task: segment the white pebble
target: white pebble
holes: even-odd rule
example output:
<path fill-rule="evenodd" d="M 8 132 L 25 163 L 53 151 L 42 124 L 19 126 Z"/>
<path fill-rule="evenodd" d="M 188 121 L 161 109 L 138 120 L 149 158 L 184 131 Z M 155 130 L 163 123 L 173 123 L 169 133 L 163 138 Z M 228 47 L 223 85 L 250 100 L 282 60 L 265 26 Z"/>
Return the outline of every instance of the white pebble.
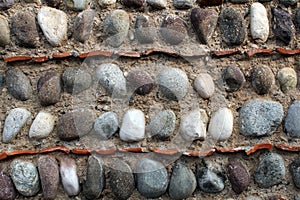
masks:
<path fill-rule="evenodd" d="M 218 141 L 224 141 L 230 137 L 232 133 L 233 127 L 233 115 L 231 110 L 227 108 L 221 108 L 215 112 L 212 116 L 209 124 L 208 131 L 208 132 L 212 138 Z"/>
<path fill-rule="evenodd" d="M 129 110 L 125 113 L 120 131 L 120 136 L 121 140 L 129 142 L 138 141 L 144 139 L 145 133 L 145 118 L 144 113 L 140 110 L 136 109 L 133 109 Z"/>
<path fill-rule="evenodd" d="M 75 161 L 72 159 L 67 157 L 63 157 L 60 161 L 60 173 L 61 179 L 64 189 L 69 196 L 74 196 L 78 194 L 80 190 L 79 186 L 78 175 L 77 177 L 76 166 Z"/>
<path fill-rule="evenodd" d="M 196 90 L 202 98 L 206 99 L 211 97 L 214 93 L 215 89 L 215 86 L 212 78 L 209 74 L 205 73 L 200 73 L 202 74 L 199 74 L 197 78 L 196 78 L 194 82 L 194 86 Z"/>
<path fill-rule="evenodd" d="M 259 43 L 263 43 L 267 41 L 269 33 L 269 22 L 266 9 L 265 8 L 261 3 L 256 2 L 251 5 L 251 11 L 250 28 L 252 37 L 255 41 Z"/>
<path fill-rule="evenodd" d="M 45 138 L 53 131 L 55 122 L 54 117 L 49 113 L 42 111 L 40 111 L 33 122 L 30 128 L 29 133 L 29 137 L 32 138 L 40 139 Z"/>

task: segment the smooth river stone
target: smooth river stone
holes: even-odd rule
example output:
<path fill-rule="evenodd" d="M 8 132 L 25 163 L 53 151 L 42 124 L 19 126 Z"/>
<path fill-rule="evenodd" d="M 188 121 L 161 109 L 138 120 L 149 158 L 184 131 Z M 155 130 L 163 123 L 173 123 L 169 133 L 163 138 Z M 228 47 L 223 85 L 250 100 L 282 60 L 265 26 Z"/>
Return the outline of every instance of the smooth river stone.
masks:
<path fill-rule="evenodd" d="M 209 74 L 205 73 L 200 73 L 196 79 L 195 79 L 194 83 L 194 87 L 200 96 L 201 97 L 205 99 L 207 99 L 211 97 L 214 93 L 215 89 L 215 85 L 213 80 L 211 76 Z"/>
<path fill-rule="evenodd" d="M 81 12 L 76 16 L 74 24 L 74 38 L 79 41 L 83 43 L 89 39 L 91 31 L 93 27 L 93 21 L 96 14 L 96 12 L 95 11 L 91 9 L 87 9 L 87 10 Z"/>
<path fill-rule="evenodd" d="M 60 172 L 61 180 L 63 187 L 65 191 L 69 196 L 73 196 L 77 195 L 80 191 L 79 180 L 78 181 L 77 168 L 75 162 L 75 160 L 71 158 L 65 156 L 65 157 L 60 158 Z"/>
<path fill-rule="evenodd" d="M 37 115 L 30 128 L 29 133 L 29 137 L 31 138 L 40 139 L 45 138 L 53 131 L 55 123 L 55 118 L 49 113 L 42 111 L 40 111 Z"/>
<path fill-rule="evenodd" d="M 176 45 L 182 42 L 184 42 L 183 41 L 187 35 L 187 31 L 185 21 L 179 17 L 178 17 L 174 15 L 167 15 L 163 20 L 162 25 L 161 23 L 160 33 L 165 42 L 172 45 Z"/>
<path fill-rule="evenodd" d="M 210 120 L 209 126 L 208 128 L 208 132 L 212 138 L 218 141 L 224 141 L 228 139 L 231 136 L 233 128 L 233 115 L 231 110 L 227 108 L 220 108 L 214 113 L 213 114 Z"/>
<path fill-rule="evenodd" d="M 107 112 L 105 113 L 104 113 L 97 118 L 94 124 L 94 130 L 96 134 L 100 136 L 100 138 L 105 140 L 106 139 L 110 138 L 112 135 L 116 133 L 119 127 L 118 117 L 116 113 L 112 112 Z"/>
<path fill-rule="evenodd" d="M 292 68 L 288 67 L 284 67 L 286 68 L 283 68 L 278 72 L 277 77 L 278 80 L 282 91 L 285 93 L 296 88 L 297 84 L 297 75 L 296 71 Z"/>
<path fill-rule="evenodd" d="M 9 44 L 11 40 L 10 37 L 10 29 L 7 18 L 5 16 L 1 15 L 0 16 L 0 46 L 1 46 L 5 47 L 4 46 Z"/>
<path fill-rule="evenodd" d="M 172 134 L 174 132 L 175 128 L 176 117 L 173 111 L 169 110 L 164 110 L 160 112 L 152 118 L 149 124 L 149 128 L 151 137 L 154 136 L 156 136 L 161 139 L 165 139 L 169 138 Z"/>
<path fill-rule="evenodd" d="M 263 43 L 267 41 L 269 33 L 269 22 L 267 12 L 263 4 L 256 2 L 251 5 L 251 12 L 250 27 L 252 38 L 258 43 Z"/>
<path fill-rule="evenodd" d="M 251 79 L 252 77 L 252 85 L 254 89 L 257 94 L 262 95 L 267 93 L 271 90 L 272 86 L 275 82 L 274 74 L 273 73 L 271 69 L 267 66 L 260 66 L 253 69 L 252 72 Z"/>
<path fill-rule="evenodd" d="M 121 140 L 129 142 L 139 141 L 144 139 L 145 133 L 145 118 L 144 114 L 141 110 L 135 109 L 131 109 L 126 112 L 123 118 L 122 127 L 121 125 L 120 132 L 120 136 Z"/>
<path fill-rule="evenodd" d="M 246 190 L 250 183 L 250 177 L 248 172 L 244 165 L 237 159 L 235 158 L 229 158 L 228 161 L 229 162 L 227 168 L 228 176 L 229 180 L 231 183 L 232 189 L 238 194 L 242 193 L 245 189 Z"/>
<path fill-rule="evenodd" d="M 59 75 L 55 72 L 47 72 L 42 76 L 39 78 L 37 85 L 38 97 L 42 106 L 47 106 L 52 105 L 56 103 L 60 100 L 61 88 L 61 79 Z"/>
<path fill-rule="evenodd" d="M 147 15 L 143 15 L 145 14 L 136 16 L 136 19 L 134 27 L 135 31 L 135 36 L 140 43 L 142 44 L 153 43 L 157 34 L 157 30 L 154 26 L 151 20 L 153 20 Z"/>
<path fill-rule="evenodd" d="M 288 135 L 291 137 L 296 138 L 300 137 L 300 122 L 299 124 L 300 118 L 300 101 L 295 101 L 293 104 L 292 103 L 288 109 L 287 114 L 285 120 L 284 127 L 286 133 L 287 131 L 287 135 Z"/>

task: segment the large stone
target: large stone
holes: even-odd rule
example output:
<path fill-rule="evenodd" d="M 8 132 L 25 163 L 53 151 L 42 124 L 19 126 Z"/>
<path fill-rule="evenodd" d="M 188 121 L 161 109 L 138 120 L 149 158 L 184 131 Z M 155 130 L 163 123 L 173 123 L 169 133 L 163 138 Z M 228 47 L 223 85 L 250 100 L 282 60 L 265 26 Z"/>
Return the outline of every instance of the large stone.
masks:
<path fill-rule="evenodd" d="M 246 81 L 244 75 L 241 70 L 237 67 L 233 66 L 228 66 L 224 71 L 222 75 L 224 82 L 225 86 L 225 90 L 228 92 L 235 92 L 239 90 L 244 84 Z"/>
<path fill-rule="evenodd" d="M 150 135 L 153 136 L 155 136 L 161 139 L 166 139 L 170 137 L 173 132 L 174 132 L 175 128 L 176 117 L 173 111 L 169 110 L 164 110 L 160 112 L 152 118 L 149 124 Z"/>
<path fill-rule="evenodd" d="M 292 68 L 288 67 L 285 67 L 280 70 L 277 75 L 277 78 L 279 82 L 281 90 L 286 93 L 287 92 L 296 88 L 297 84 L 297 75 L 296 71 Z"/>
<path fill-rule="evenodd" d="M 16 190 L 10 177 L 2 172 L 0 174 L 0 199 L 10 200 L 14 200 L 16 198 L 17 194 Z"/>
<path fill-rule="evenodd" d="M 265 66 L 259 66 L 261 67 L 254 68 L 252 71 L 252 85 L 256 93 L 262 95 L 268 93 L 271 89 L 275 81 L 274 75 L 272 71 L 269 67 Z"/>
<path fill-rule="evenodd" d="M 119 128 L 119 126 L 118 117 L 116 113 L 112 112 L 108 112 L 104 113 L 96 119 L 96 120 L 94 124 L 94 130 L 97 135 L 100 136 L 101 139 L 107 139 L 111 137 L 112 135 L 116 133 Z"/>
<path fill-rule="evenodd" d="M 228 139 L 231 136 L 233 128 L 233 115 L 231 110 L 227 108 L 220 108 L 214 113 L 213 114 L 211 118 L 209 123 L 208 132 L 213 139 L 217 141 L 224 141 Z"/>
<path fill-rule="evenodd" d="M 150 75 L 145 71 L 141 70 L 132 70 L 131 72 L 130 70 L 126 78 L 127 80 L 128 86 L 132 92 L 136 92 L 137 94 L 142 95 L 149 94 L 154 86 L 154 81 Z"/>
<path fill-rule="evenodd" d="M 79 182 L 77 172 L 77 167 L 74 159 L 70 158 L 65 156 L 65 157 L 60 158 L 60 172 L 61 180 L 63 187 L 65 191 L 69 196 L 73 196 L 77 195 L 80 191 L 80 189 Z"/>
<path fill-rule="evenodd" d="M 74 24 L 74 38 L 79 41 L 83 43 L 89 39 L 91 31 L 93 27 L 93 21 L 96 14 L 96 12 L 95 11 L 91 9 L 86 9 L 88 10 L 83 11 L 76 16 Z"/>
<path fill-rule="evenodd" d="M 239 194 L 246 190 L 250 183 L 250 177 L 248 172 L 244 165 L 237 159 L 231 158 L 229 158 L 229 162 L 227 167 L 228 177 L 231 183 L 232 187 L 232 188 L 235 192 Z"/>
<path fill-rule="evenodd" d="M 279 0 L 279 3 L 283 4 L 285 6 L 292 6 L 297 4 L 298 0 Z"/>
<path fill-rule="evenodd" d="M 9 44 L 11 40 L 10 37 L 10 28 L 8 23 L 7 18 L 2 15 L 0 15 L 0 46 L 1 46 L 5 47 L 4 46 Z"/>
<path fill-rule="evenodd" d="M 187 35 L 187 31 L 185 22 L 184 21 L 184 20 L 177 16 L 171 15 L 167 15 L 163 20 L 162 25 L 161 23 L 160 33 L 165 42 L 170 44 L 172 45 L 176 45 L 182 42 L 183 42 Z"/>
<path fill-rule="evenodd" d="M 144 114 L 141 110 L 135 109 L 130 109 L 125 113 L 119 135 L 120 135 L 121 140 L 129 142 L 138 141 L 143 140 L 145 135 L 145 118 Z"/>
<path fill-rule="evenodd" d="M 52 7 L 57 7 L 55 8 L 59 7 L 59 6 L 62 2 L 62 0 L 45 0 L 47 4 L 48 5 Z"/>
<path fill-rule="evenodd" d="M 188 9 L 192 7 L 194 2 L 194 0 L 174 0 L 173 3 L 174 7 L 178 9 Z"/>
<path fill-rule="evenodd" d="M 29 137 L 31 138 L 40 139 L 45 138 L 53 131 L 55 123 L 55 118 L 50 113 L 42 111 L 40 111 L 37 115 L 30 128 L 29 133 Z"/>
<path fill-rule="evenodd" d="M 77 11 L 79 10 L 79 11 L 83 10 L 87 8 L 90 1 L 91 0 L 65 0 L 65 2 L 68 8 L 69 6 L 69 8 L 74 10 Z"/>
<path fill-rule="evenodd" d="M 105 8 L 116 3 L 116 0 L 99 0 L 98 2 L 101 7 L 104 8 Z"/>
<path fill-rule="evenodd" d="M 146 0 L 147 3 L 152 7 L 156 9 L 165 9 L 167 5 L 167 0 Z"/>
<path fill-rule="evenodd" d="M 209 98 L 214 94 L 215 90 L 215 86 L 214 82 L 212 78 L 209 74 L 205 73 L 202 73 L 198 75 L 194 82 L 194 87 L 200 96 L 201 97 L 205 99 Z"/>
<path fill-rule="evenodd" d="M 292 161 L 289 165 L 289 170 L 292 176 L 293 180 L 294 183 L 297 188 L 300 188 L 300 159 L 298 156 L 296 159 Z"/>
<path fill-rule="evenodd" d="M 135 32 L 135 36 L 140 43 L 142 44 L 153 43 L 157 34 L 156 32 L 157 30 L 153 24 L 151 23 L 151 19 L 149 16 L 145 15 L 138 15 L 136 18 L 135 24 L 134 26 Z"/>
<path fill-rule="evenodd" d="M 145 1 L 143 0 L 121 0 L 120 2 L 125 6 L 131 8 L 136 8 L 134 9 L 142 8 L 144 4 Z"/>
<path fill-rule="evenodd" d="M 250 27 L 251 33 L 253 40 L 254 40 L 259 43 L 263 43 L 267 41 L 269 33 L 269 22 L 266 9 L 265 8 L 263 4 L 256 2 L 251 5 L 251 12 Z"/>
<path fill-rule="evenodd" d="M 56 103 L 60 100 L 61 88 L 61 79 L 59 75 L 55 72 L 47 72 L 43 75 L 42 75 L 38 81 L 37 86 L 37 94 L 39 99 L 42 106 L 47 106 L 52 105 Z"/>
<path fill-rule="evenodd" d="M 62 76 L 63 83 L 65 90 L 69 93 L 73 94 L 77 94 L 87 89 L 91 86 L 92 82 L 92 77 L 89 72 L 84 69 L 78 68 L 72 68 L 70 67 L 65 70 Z"/>
<path fill-rule="evenodd" d="M 290 105 L 287 112 L 286 119 L 285 117 L 284 129 L 290 137 L 292 137 L 296 138 L 300 137 L 300 122 L 299 124 L 300 116 L 300 101 L 295 101 L 294 103 Z"/>

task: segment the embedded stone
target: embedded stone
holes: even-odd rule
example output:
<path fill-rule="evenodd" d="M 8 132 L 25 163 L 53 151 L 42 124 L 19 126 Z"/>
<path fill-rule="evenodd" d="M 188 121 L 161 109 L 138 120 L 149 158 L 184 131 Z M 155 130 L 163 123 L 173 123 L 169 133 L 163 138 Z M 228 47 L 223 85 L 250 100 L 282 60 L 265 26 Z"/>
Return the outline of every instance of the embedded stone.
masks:
<path fill-rule="evenodd" d="M 125 113 L 119 135 L 120 135 L 121 140 L 129 142 L 139 141 L 144 139 L 145 133 L 145 118 L 144 114 L 141 110 L 135 109 L 130 109 Z"/>
<path fill-rule="evenodd" d="M 247 170 L 241 162 L 237 159 L 233 158 L 229 158 L 229 162 L 227 168 L 228 176 L 229 180 L 231 183 L 232 188 L 235 192 L 239 194 L 246 190 L 250 183 L 250 178 L 249 174 Z"/>
<path fill-rule="evenodd" d="M 252 85 L 254 89 L 257 94 L 262 95 L 268 93 L 271 89 L 275 81 L 274 75 L 272 71 L 269 67 L 265 66 L 261 66 L 254 69 L 253 68 L 252 75 Z"/>
<path fill-rule="evenodd" d="M 173 111 L 169 110 L 164 110 L 160 112 L 152 118 L 149 124 L 150 135 L 152 136 L 156 136 L 161 139 L 166 139 L 170 137 L 173 132 L 174 132 L 175 128 L 176 117 Z"/>
<path fill-rule="evenodd" d="M 173 3 L 174 7 L 178 9 L 188 9 L 192 7 L 194 2 L 194 0 L 174 0 Z"/>
<path fill-rule="evenodd" d="M 4 46 L 9 44 L 11 42 L 10 35 L 10 28 L 6 17 L 2 15 L 0 15 L 0 46 L 1 46 L 5 47 Z"/>
<path fill-rule="evenodd" d="M 277 77 L 278 80 L 282 91 L 285 93 L 290 91 L 291 90 L 295 89 L 297 85 L 297 75 L 296 71 L 292 68 L 286 67 L 287 68 L 283 68 L 278 72 Z"/>
<path fill-rule="evenodd" d="M 150 75 L 145 71 L 141 70 L 132 70 L 131 72 L 130 70 L 126 78 L 128 83 L 128 86 L 130 89 L 138 94 L 143 95 L 149 94 L 154 86 L 154 81 Z"/>
<path fill-rule="evenodd" d="M 239 90 L 244 84 L 246 81 L 244 75 L 241 70 L 237 67 L 233 66 L 228 66 L 224 71 L 222 76 L 225 83 L 225 90 L 228 92 L 235 92 Z"/>
<path fill-rule="evenodd" d="M 96 12 L 95 11 L 91 9 L 87 9 L 87 10 L 81 12 L 76 16 L 74 24 L 74 38 L 79 41 L 83 43 L 89 39 L 91 31 L 93 27 L 93 21 L 96 14 Z"/>
<path fill-rule="evenodd" d="M 194 87 L 200 96 L 201 97 L 205 99 L 207 99 L 211 97 L 214 93 L 215 89 L 215 85 L 213 80 L 211 76 L 209 74 L 205 73 L 202 73 L 198 75 L 194 82 Z"/>
<path fill-rule="evenodd" d="M 251 5 L 251 14 L 250 25 L 251 35 L 253 39 L 254 40 L 259 43 L 263 43 L 267 41 L 269 34 L 269 22 L 266 9 L 265 8 L 263 4 L 256 2 Z"/>
<path fill-rule="evenodd" d="M 212 138 L 218 141 L 224 141 L 228 139 L 231 136 L 233 128 L 233 115 L 231 110 L 227 108 L 220 108 L 214 113 L 213 114 L 211 118 L 209 123 L 208 132 Z"/>
<path fill-rule="evenodd" d="M 65 157 L 60 158 L 60 171 L 61 181 L 64 189 L 68 196 L 75 196 L 80 192 L 79 179 L 78 181 L 77 168 L 75 162 L 75 160 L 65 156 Z"/>
<path fill-rule="evenodd" d="M 167 5 L 167 0 L 146 0 L 147 3 L 152 7 L 158 9 L 165 9 Z"/>
<path fill-rule="evenodd" d="M 32 124 L 29 131 L 29 137 L 31 138 L 40 139 L 45 138 L 53 131 L 55 123 L 55 118 L 49 113 L 42 111 L 40 111 L 37 115 Z"/>
<path fill-rule="evenodd" d="M 84 69 L 76 68 L 72 68 L 70 67 L 65 70 L 62 76 L 62 79 L 65 90 L 69 93 L 73 94 L 77 94 L 87 89 L 91 86 L 92 82 L 92 77 L 89 72 Z"/>
<path fill-rule="evenodd" d="M 86 9 L 90 1 L 91 0 L 65 0 L 65 2 L 68 8 L 69 7 L 70 9 L 77 10 L 81 10 L 79 11 Z"/>
<path fill-rule="evenodd" d="M 47 106 L 52 105 L 56 103 L 60 100 L 61 88 L 61 80 L 59 75 L 55 72 L 47 72 L 43 75 L 42 75 L 38 81 L 37 86 L 37 94 L 39 99 L 42 106 Z"/>
<path fill-rule="evenodd" d="M 98 117 L 95 122 L 94 125 L 94 130 L 97 135 L 104 139 L 107 139 L 111 137 L 112 135 L 116 133 L 119 128 L 119 124 L 117 114 L 113 112 L 106 112 Z"/>
<path fill-rule="evenodd" d="M 14 5 L 14 0 L 0 0 L 0 10 L 6 10 L 10 8 Z"/>
<path fill-rule="evenodd" d="M 17 194 L 16 190 L 10 177 L 2 172 L 0 174 L 0 199 L 13 200 L 16 198 Z"/>
<path fill-rule="evenodd" d="M 295 101 L 294 103 L 289 106 L 285 120 L 284 127 L 285 132 L 291 137 L 296 138 L 300 137 L 300 122 L 299 124 L 300 116 L 300 101 Z"/>
<path fill-rule="evenodd" d="M 135 24 L 134 26 L 135 32 L 135 36 L 140 43 L 142 44 L 153 43 L 156 36 L 156 28 L 154 28 L 154 25 L 152 25 L 150 17 L 146 15 L 138 15 L 136 18 Z"/>
<path fill-rule="evenodd" d="M 180 18 L 176 16 L 171 15 L 167 15 L 163 20 L 162 25 L 161 23 L 160 33 L 163 39 L 168 43 L 172 45 L 176 45 L 180 43 L 185 39 L 187 35 L 187 31 L 185 22 Z"/>

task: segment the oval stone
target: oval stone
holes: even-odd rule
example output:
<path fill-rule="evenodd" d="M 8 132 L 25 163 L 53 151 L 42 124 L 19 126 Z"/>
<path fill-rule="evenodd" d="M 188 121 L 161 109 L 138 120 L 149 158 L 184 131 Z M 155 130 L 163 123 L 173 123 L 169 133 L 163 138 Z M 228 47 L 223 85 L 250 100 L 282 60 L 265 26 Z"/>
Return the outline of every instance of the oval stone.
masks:
<path fill-rule="evenodd" d="M 10 177 L 2 172 L 0 174 L 0 199 L 10 200 L 14 200 L 16 198 L 17 194 L 16 190 Z"/>
<path fill-rule="evenodd" d="M 290 172 L 292 176 L 293 180 L 294 183 L 297 188 L 300 188 L 300 158 L 298 157 L 290 163 L 289 168 Z"/>
<path fill-rule="evenodd" d="M 55 123 L 55 118 L 49 113 L 42 111 L 40 111 L 37 115 L 30 128 L 29 133 L 29 137 L 31 138 L 40 139 L 45 138 L 53 131 Z"/>
<path fill-rule="evenodd" d="M 110 138 L 112 135 L 116 133 L 119 127 L 119 124 L 117 114 L 113 112 L 106 112 L 97 118 L 94 124 L 94 129 L 95 133 L 99 135 L 101 138 L 106 139 Z"/>
<path fill-rule="evenodd" d="M 172 45 L 176 45 L 180 43 L 184 40 L 187 35 L 187 31 L 185 22 L 180 18 L 176 16 L 171 15 L 167 15 L 163 20 L 162 25 L 161 23 L 160 33 L 163 39 L 168 43 Z"/>
<path fill-rule="evenodd" d="M 62 76 L 63 83 L 65 90 L 69 93 L 73 94 L 77 94 L 87 89 L 91 86 L 92 82 L 92 78 L 89 72 L 83 69 L 77 68 L 67 68 L 64 72 Z"/>
<path fill-rule="evenodd" d="M 129 72 L 126 78 L 128 83 L 128 87 L 134 92 L 135 92 L 140 95 L 144 95 L 149 94 L 152 90 L 154 86 L 154 81 L 150 75 L 145 71 L 139 70 L 133 70 Z"/>
<path fill-rule="evenodd" d="M 268 93 L 271 89 L 271 88 L 275 81 L 274 75 L 272 71 L 269 67 L 265 66 L 261 66 L 254 69 L 253 68 L 252 75 L 252 85 L 254 89 L 257 94 L 262 95 Z"/>
<path fill-rule="evenodd" d="M 130 109 L 125 113 L 119 135 L 120 135 L 120 139 L 124 141 L 131 142 L 143 140 L 145 135 L 145 118 L 144 114 L 141 110 L 135 109 Z"/>
<path fill-rule="evenodd" d="M 297 84 L 297 75 L 296 71 L 292 68 L 286 67 L 287 68 L 283 68 L 278 72 L 277 77 L 278 80 L 282 91 L 285 92 L 287 92 L 296 88 Z"/>
<path fill-rule="evenodd" d="M 47 106 L 52 105 L 56 103 L 60 100 L 61 88 L 61 83 L 60 76 L 55 72 L 48 72 L 39 78 L 37 85 L 38 97 L 42 106 Z"/>
<path fill-rule="evenodd" d="M 91 9 L 87 9 L 87 10 L 81 12 L 76 16 L 74 24 L 74 38 L 79 41 L 83 43 L 89 39 L 90 35 L 93 25 L 93 21 L 96 14 L 96 12 L 95 11 Z"/>
<path fill-rule="evenodd" d="M 173 2 L 173 6 L 178 9 L 187 9 L 192 7 L 194 2 L 194 0 L 174 0 Z"/>
<path fill-rule="evenodd" d="M 55 8 L 59 7 L 59 6 L 62 2 L 62 0 L 46 0 L 47 5 L 51 6 L 52 7 L 57 7 Z"/>
<path fill-rule="evenodd" d="M 222 76 L 225 83 L 225 90 L 228 92 L 235 92 L 239 90 L 244 84 L 246 81 L 244 75 L 241 70 L 237 67 L 233 66 L 228 66 L 224 71 Z"/>
<path fill-rule="evenodd" d="M 299 124 L 300 116 L 300 101 L 295 101 L 293 104 L 292 103 L 288 109 L 287 114 L 285 119 L 284 128 L 285 132 L 291 137 L 297 138 L 300 137 L 300 122 Z"/>
<path fill-rule="evenodd" d="M 156 36 L 157 35 L 156 32 L 157 31 L 155 27 L 151 22 L 151 18 L 149 16 L 145 15 L 138 15 L 136 18 L 135 24 L 134 26 L 135 32 L 135 36 L 140 43 L 142 44 L 153 43 Z"/>
<path fill-rule="evenodd" d="M 100 7 L 105 8 L 116 3 L 116 0 L 99 0 L 98 2 L 100 6 Z"/>
<path fill-rule="evenodd" d="M 149 124 L 150 135 L 152 136 L 156 136 L 161 139 L 166 139 L 170 137 L 173 132 L 174 132 L 175 128 L 176 117 L 173 111 L 169 110 L 164 110 L 160 112 L 152 118 Z"/>
<path fill-rule="evenodd" d="M 121 3 L 127 7 L 132 8 L 137 8 L 135 9 L 143 7 L 145 1 L 143 0 L 121 0 Z"/>
<path fill-rule="evenodd" d="M 10 37 L 10 28 L 6 17 L 2 15 L 0 15 L 0 46 L 1 46 L 5 47 L 4 46 L 9 44 L 11 40 Z"/>
<path fill-rule="evenodd" d="M 65 156 L 65 157 L 60 158 L 60 172 L 61 180 L 63 187 L 65 191 L 69 196 L 73 196 L 77 195 L 80 191 L 79 181 L 78 179 L 77 172 L 77 168 L 75 162 L 75 160 L 71 158 L 69 158 Z"/>
<path fill-rule="evenodd" d="M 167 2 L 168 4 L 167 0 L 146 0 L 147 3 L 152 7 L 156 9 L 165 9 L 167 6 Z"/>
<path fill-rule="evenodd" d="M 232 188 L 235 192 L 239 194 L 246 190 L 250 183 L 250 178 L 249 174 L 247 170 L 244 166 L 238 159 L 230 158 L 229 157 L 229 162 L 227 168 L 228 176 L 230 183 L 231 181 Z"/>
<path fill-rule="evenodd" d="M 233 128 L 233 115 L 231 110 L 227 108 L 220 108 L 214 113 L 213 114 L 210 120 L 209 126 L 208 128 L 208 132 L 212 138 L 218 141 L 224 141 L 228 139 L 231 136 Z"/>
<path fill-rule="evenodd" d="M 211 97 L 214 93 L 215 89 L 215 85 L 212 78 L 209 74 L 205 73 L 200 73 L 196 79 L 195 79 L 194 83 L 194 87 L 200 96 L 201 97 L 205 99 L 207 99 Z"/>
<path fill-rule="evenodd" d="M 250 25 L 251 35 L 253 39 L 254 40 L 258 43 L 263 43 L 267 41 L 269 33 L 269 22 L 266 9 L 265 8 L 263 4 L 256 2 L 251 5 L 251 12 Z"/>

